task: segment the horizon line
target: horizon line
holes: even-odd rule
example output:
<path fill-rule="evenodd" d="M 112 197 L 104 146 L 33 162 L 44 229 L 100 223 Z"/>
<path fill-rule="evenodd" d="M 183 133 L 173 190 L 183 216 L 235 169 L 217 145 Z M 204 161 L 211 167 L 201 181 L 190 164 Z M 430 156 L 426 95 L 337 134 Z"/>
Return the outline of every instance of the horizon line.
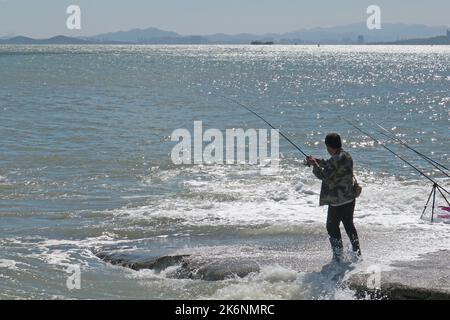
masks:
<path fill-rule="evenodd" d="M 39 40 L 43 39 L 47 39 L 59 36 L 64 36 L 76 38 L 85 37 L 92 37 L 104 34 L 122 32 L 128 32 L 134 30 L 145 30 L 153 28 L 166 32 L 171 32 L 175 33 L 180 36 L 184 37 L 195 36 L 200 36 L 205 37 L 209 35 L 214 35 L 221 34 L 231 36 L 235 36 L 242 35 L 246 34 L 251 35 L 261 36 L 274 34 L 278 35 L 282 35 L 288 33 L 296 32 L 309 31 L 316 29 L 329 29 L 365 23 L 363 20 L 358 22 L 353 22 L 345 24 L 341 24 L 332 26 L 318 26 L 306 28 L 302 28 L 294 30 L 281 32 L 270 32 L 258 33 L 246 32 L 232 33 L 220 32 L 200 34 L 183 34 L 176 31 L 167 29 L 163 29 L 159 27 L 154 26 L 140 27 L 130 27 L 129 29 L 125 29 L 110 31 L 101 32 L 89 35 L 71 35 L 62 33 L 48 36 L 44 37 L 35 37 L 28 35 L 24 33 L 20 34 L 13 33 L 8 35 L 0 35 L 1 38 L 11 38 L 21 36 Z M 383 25 L 397 25 L 420 26 L 431 27 L 429 28 L 438 27 L 442 27 L 448 30 L 450 27 L 450 25 L 433 25 L 422 23 L 415 23 L 393 22 L 384 22 Z M 72 31 L 67 31 L 70 33 L 75 33 Z M 385 29 L 382 26 L 381 30 Z M 372 29 L 367 31 L 373 31 Z"/>

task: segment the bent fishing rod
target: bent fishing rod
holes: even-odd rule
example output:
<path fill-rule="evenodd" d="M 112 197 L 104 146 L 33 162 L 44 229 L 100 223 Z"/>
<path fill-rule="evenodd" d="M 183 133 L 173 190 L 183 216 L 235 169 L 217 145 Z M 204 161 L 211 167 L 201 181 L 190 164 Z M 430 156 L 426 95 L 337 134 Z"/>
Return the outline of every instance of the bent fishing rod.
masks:
<path fill-rule="evenodd" d="M 350 121 L 341 117 L 341 119 L 345 121 L 353 127 L 362 133 L 367 136 L 394 155 L 401 160 L 417 171 L 418 173 L 433 183 L 433 185 L 438 187 L 439 191 L 441 190 L 447 193 L 448 194 L 450 194 L 450 192 L 448 191 L 440 185 L 433 179 L 431 178 L 418 168 L 407 160 L 405 159 L 390 148 L 388 147 L 370 134 L 354 124 Z"/>
<path fill-rule="evenodd" d="M 399 143 L 403 146 L 417 154 L 442 173 L 448 177 L 450 177 L 450 175 L 445 171 L 444 170 L 450 171 L 450 169 L 440 163 L 420 152 L 410 146 L 404 141 L 399 138 L 398 138 L 393 135 L 385 128 L 376 122 L 374 122 L 379 128 L 383 130 L 384 131 L 376 130 L 379 134 L 380 134 L 390 139 Z"/>
<path fill-rule="evenodd" d="M 293 146 L 303 155 L 306 157 L 310 157 L 299 147 L 288 137 L 279 129 L 275 127 L 261 116 L 249 107 L 238 101 L 234 99 L 221 95 L 217 95 L 236 104 L 240 106 L 253 114 L 259 118 L 263 121 L 273 129 L 278 131 L 280 135 L 284 138 Z"/>

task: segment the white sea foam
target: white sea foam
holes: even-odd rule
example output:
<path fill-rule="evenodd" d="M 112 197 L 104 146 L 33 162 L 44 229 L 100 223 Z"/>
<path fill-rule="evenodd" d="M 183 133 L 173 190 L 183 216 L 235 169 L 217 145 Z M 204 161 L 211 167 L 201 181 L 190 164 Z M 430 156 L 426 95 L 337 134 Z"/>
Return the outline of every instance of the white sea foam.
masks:
<path fill-rule="evenodd" d="M 203 181 L 189 180 L 184 182 L 186 194 L 177 198 L 163 199 L 158 203 L 131 209 L 121 209 L 114 211 L 114 215 L 136 219 L 151 219 L 158 217 L 183 218 L 186 224 L 221 224 L 302 223 L 312 221 L 322 223 L 327 209 L 318 206 L 318 193 L 320 189 L 320 182 L 315 180 L 307 170 L 287 168 L 278 176 L 270 178 L 259 176 L 248 177 L 244 175 L 239 176 L 240 171 L 232 172 L 238 176 L 233 179 L 217 174 L 226 168 L 213 168 L 209 181 Z M 426 227 L 426 223 L 419 219 L 425 203 L 427 192 L 432 191 L 430 187 L 421 181 L 407 182 L 388 177 L 378 178 L 373 175 L 368 175 L 360 179 L 364 189 L 362 195 L 357 201 L 355 219 L 357 223 L 381 225 L 388 227 L 400 226 Z"/>
<path fill-rule="evenodd" d="M 13 260 L 4 259 L 0 259 L 0 268 L 4 268 L 13 270 L 17 270 L 17 262 Z"/>
<path fill-rule="evenodd" d="M 207 299 L 225 299 L 229 300 L 242 299 L 257 299 L 261 300 L 290 299 L 347 299 L 352 297 L 352 293 L 346 292 L 336 287 L 337 281 L 331 278 L 337 274 L 335 273 L 327 274 L 323 272 L 316 272 L 310 273 L 300 272 L 276 265 L 269 265 L 262 268 L 260 273 L 255 273 L 241 279 L 237 278 L 225 281 L 219 289 L 210 297 L 203 297 Z"/>
<path fill-rule="evenodd" d="M 237 227 L 244 236 L 258 235 L 265 236 L 313 234 L 325 235 L 326 207 L 318 207 L 320 182 L 313 177 L 309 169 L 289 166 L 284 166 L 278 176 L 267 177 L 256 175 L 249 175 L 247 171 L 225 167 L 216 167 L 190 168 L 189 175 L 201 174 L 203 178 L 201 182 L 197 180 L 188 180 L 184 182 L 185 193 L 175 198 L 165 199 L 148 206 L 115 210 L 113 214 L 118 220 L 149 221 L 155 219 L 172 218 L 180 228 L 200 227 Z M 369 172 L 360 172 L 356 173 L 363 188 L 362 196 L 358 199 L 355 214 L 355 223 L 360 231 L 364 243 L 364 237 L 369 238 L 370 252 L 366 253 L 367 262 L 387 264 L 393 260 L 417 258 L 419 254 L 442 249 L 450 249 L 448 224 L 432 223 L 420 219 L 427 196 L 432 187 L 420 180 L 416 181 L 396 178 L 387 175 L 379 176 Z M 177 176 L 172 171 L 169 176 Z"/>

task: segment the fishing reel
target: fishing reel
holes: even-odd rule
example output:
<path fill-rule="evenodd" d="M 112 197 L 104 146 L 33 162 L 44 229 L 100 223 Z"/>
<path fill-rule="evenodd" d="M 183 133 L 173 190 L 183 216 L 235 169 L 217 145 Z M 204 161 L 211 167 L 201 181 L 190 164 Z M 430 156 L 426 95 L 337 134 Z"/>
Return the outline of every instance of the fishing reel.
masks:
<path fill-rule="evenodd" d="M 311 165 L 309 164 L 307 159 L 304 159 L 303 161 L 303 165 L 309 167 L 311 167 Z"/>

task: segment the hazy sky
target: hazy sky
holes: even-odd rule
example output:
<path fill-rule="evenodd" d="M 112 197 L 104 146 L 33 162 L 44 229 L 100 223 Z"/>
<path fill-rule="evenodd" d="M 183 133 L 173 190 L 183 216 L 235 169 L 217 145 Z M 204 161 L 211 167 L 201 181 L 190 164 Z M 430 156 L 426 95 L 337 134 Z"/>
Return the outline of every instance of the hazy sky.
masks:
<path fill-rule="evenodd" d="M 153 26 L 170 31 L 174 31 L 184 35 L 195 34 L 201 35 L 221 32 L 232 34 L 244 32 L 255 33 L 275 32 L 279 33 L 320 26 L 326 27 L 364 21 L 367 17 L 365 8 L 374 3 L 382 8 L 382 22 L 395 22 L 434 25 L 450 25 L 450 0 L 287 0 L 121 0 L 0 0 L 0 35 L 24 35 L 36 37 L 45 37 L 60 34 L 71 36 L 92 35 L 104 32 L 142 28 Z M 82 14 L 81 31 L 71 31 L 66 28 L 66 8 L 72 4 L 80 5 Z"/>

